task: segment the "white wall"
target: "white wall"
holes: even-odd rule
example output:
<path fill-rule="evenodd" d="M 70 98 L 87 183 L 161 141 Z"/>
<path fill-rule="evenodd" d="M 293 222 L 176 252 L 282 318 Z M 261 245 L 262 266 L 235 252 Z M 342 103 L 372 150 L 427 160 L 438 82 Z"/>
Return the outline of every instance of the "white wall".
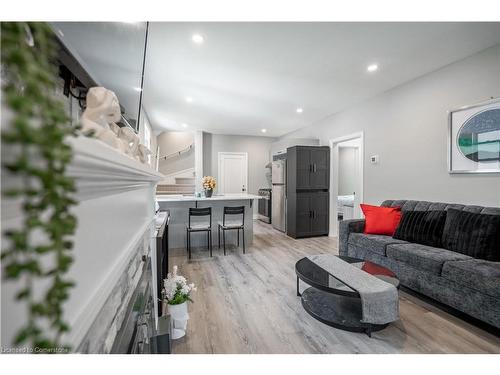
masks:
<path fill-rule="evenodd" d="M 285 152 L 287 148 L 299 145 L 310 146 L 314 146 L 319 145 L 319 139 L 305 138 L 306 139 L 300 138 L 296 139 L 292 138 L 284 138 L 271 143 L 271 155 L 274 155 L 278 153 Z"/>
<path fill-rule="evenodd" d="M 244 152 L 248 153 L 248 194 L 257 194 L 259 188 L 271 188 L 269 175 L 270 170 L 264 166 L 270 161 L 270 155 L 271 143 L 277 139 L 269 137 L 226 135 L 221 135 L 208 133 L 204 133 L 203 148 L 203 171 L 204 175 L 211 175 L 218 178 L 218 152 Z M 256 203 L 254 206 L 254 213 L 258 212 Z"/>
<path fill-rule="evenodd" d="M 163 132 L 157 136 L 157 140 L 160 151 L 160 157 L 168 155 L 185 149 L 194 143 L 194 132 Z M 194 146 L 191 150 L 180 155 L 172 157 L 166 160 L 159 159 L 159 171 L 166 175 L 187 169 L 194 168 L 195 166 L 195 157 Z"/>
<path fill-rule="evenodd" d="M 379 204 L 386 199 L 411 199 L 495 206 L 500 206 L 500 175 L 450 175 L 447 171 L 447 119 L 449 110 L 466 105 L 484 101 L 494 97 L 500 97 L 500 44 L 400 86 L 331 116 L 317 123 L 286 135 L 285 138 L 318 137 L 322 145 L 327 145 L 330 139 L 364 130 L 365 153 L 364 168 L 364 199 L 366 203 Z M 380 159 L 379 164 L 370 164 L 369 159 L 370 155 L 379 155 Z M 389 74 L 391 72 L 382 70 L 376 74 Z"/>
<path fill-rule="evenodd" d="M 348 195 L 352 194 L 358 190 L 358 169 L 359 165 L 358 160 L 358 149 L 354 147 L 339 147 L 339 186 L 338 195 Z"/>

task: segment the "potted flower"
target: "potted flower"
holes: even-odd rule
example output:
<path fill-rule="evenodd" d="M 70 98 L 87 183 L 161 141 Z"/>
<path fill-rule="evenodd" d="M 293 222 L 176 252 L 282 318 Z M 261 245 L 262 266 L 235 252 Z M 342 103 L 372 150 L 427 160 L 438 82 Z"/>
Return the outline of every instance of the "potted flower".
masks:
<path fill-rule="evenodd" d="M 202 178 L 202 182 L 205 193 L 205 196 L 209 198 L 212 196 L 213 192 L 213 191 L 216 187 L 217 183 L 215 178 L 211 176 L 205 176 Z"/>
<path fill-rule="evenodd" d="M 166 279 L 164 281 L 164 288 L 162 292 L 163 298 L 168 307 L 168 311 L 171 317 L 172 331 L 171 333 L 173 340 L 184 336 L 186 331 L 187 321 L 189 318 L 187 306 L 187 300 L 192 302 L 190 295 L 192 291 L 196 291 L 196 286 L 192 283 L 188 284 L 186 278 L 177 274 L 178 266 L 173 266 L 173 272 L 168 274 Z"/>

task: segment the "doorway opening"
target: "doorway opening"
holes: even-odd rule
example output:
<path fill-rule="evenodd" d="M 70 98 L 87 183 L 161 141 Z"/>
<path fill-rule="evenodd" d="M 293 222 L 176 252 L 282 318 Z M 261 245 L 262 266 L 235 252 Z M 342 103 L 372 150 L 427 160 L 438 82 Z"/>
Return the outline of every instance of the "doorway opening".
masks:
<path fill-rule="evenodd" d="M 337 237 L 339 232 L 339 224 L 341 220 L 355 219 L 363 217 L 359 204 L 363 202 L 363 168 L 364 151 L 363 132 L 356 133 L 330 140 L 331 155 L 330 206 L 330 236 Z"/>

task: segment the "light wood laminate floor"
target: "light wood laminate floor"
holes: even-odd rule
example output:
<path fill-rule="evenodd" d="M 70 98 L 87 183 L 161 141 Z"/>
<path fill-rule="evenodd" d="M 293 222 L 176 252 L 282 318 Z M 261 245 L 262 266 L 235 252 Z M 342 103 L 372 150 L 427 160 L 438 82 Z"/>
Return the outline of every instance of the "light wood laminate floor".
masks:
<path fill-rule="evenodd" d="M 227 256 L 222 256 L 222 250 L 214 249 L 214 257 L 210 258 L 206 250 L 195 250 L 191 261 L 187 260 L 185 251 L 175 250 L 169 265 L 178 265 L 181 273 L 197 284 L 198 290 L 193 295 L 194 302 L 189 305 L 190 318 L 186 337 L 173 342 L 173 353 L 494 353 L 500 353 L 500 339 L 493 335 L 404 292 L 400 291 L 400 320 L 381 331 L 374 333 L 371 338 L 362 333 L 354 333 L 332 328 L 312 318 L 301 306 L 300 297 L 296 297 L 296 281 L 294 266 L 297 260 L 308 255 L 322 253 L 338 254 L 336 239 L 327 237 L 295 240 L 273 229 L 270 225 L 256 221 L 254 227 L 255 236 L 253 245 L 244 256 L 241 249 L 230 248 Z"/>

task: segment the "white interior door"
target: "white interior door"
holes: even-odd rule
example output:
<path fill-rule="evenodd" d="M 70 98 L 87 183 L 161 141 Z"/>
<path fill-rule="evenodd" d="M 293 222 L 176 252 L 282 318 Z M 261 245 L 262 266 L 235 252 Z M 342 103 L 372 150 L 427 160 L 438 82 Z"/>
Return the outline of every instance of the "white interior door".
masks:
<path fill-rule="evenodd" d="M 222 194 L 246 194 L 248 191 L 248 157 L 247 153 L 219 152 L 218 155 L 218 181 L 219 185 L 218 192 Z"/>

